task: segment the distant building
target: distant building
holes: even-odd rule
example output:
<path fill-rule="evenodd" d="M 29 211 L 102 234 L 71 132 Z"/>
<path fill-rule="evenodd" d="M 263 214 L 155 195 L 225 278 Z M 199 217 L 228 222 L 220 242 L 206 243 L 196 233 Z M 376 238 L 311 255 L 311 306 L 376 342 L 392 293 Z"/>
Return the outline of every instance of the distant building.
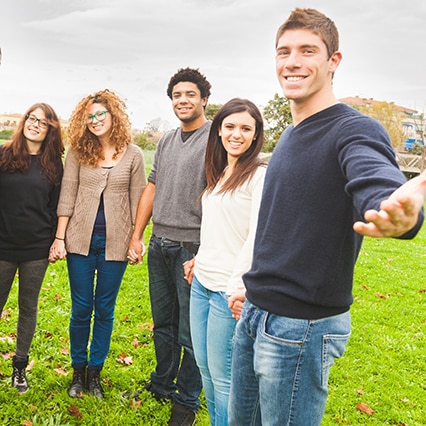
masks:
<path fill-rule="evenodd" d="M 348 97 L 339 99 L 339 101 L 348 105 L 353 106 L 360 106 L 364 107 L 372 105 L 379 105 L 385 103 L 392 105 L 396 110 L 409 116 L 420 113 L 416 110 L 402 106 L 397 105 L 393 102 L 379 101 L 372 98 L 362 98 L 358 96 L 353 97 Z"/>
<path fill-rule="evenodd" d="M 416 143 L 422 146 L 426 145 L 424 143 L 426 136 L 425 132 L 426 126 L 426 120 L 423 113 L 413 109 L 397 105 L 392 102 L 380 101 L 375 100 L 372 98 L 361 98 L 356 96 L 354 97 L 349 97 L 338 99 L 342 102 L 353 107 L 365 107 L 377 105 L 384 103 L 390 104 L 397 112 L 402 114 L 403 116 L 402 120 L 403 132 L 406 138 L 404 142 L 404 148 L 407 150 L 411 150 Z"/>
<path fill-rule="evenodd" d="M 22 116 L 22 114 L 14 113 L 8 114 L 4 114 L 0 113 L 0 130 L 14 130 L 16 127 Z M 63 130 L 67 129 L 68 125 L 68 121 L 60 118 L 61 126 Z"/>
<path fill-rule="evenodd" d="M 22 116 L 22 114 L 0 114 L 0 130 L 13 130 L 17 125 Z"/>

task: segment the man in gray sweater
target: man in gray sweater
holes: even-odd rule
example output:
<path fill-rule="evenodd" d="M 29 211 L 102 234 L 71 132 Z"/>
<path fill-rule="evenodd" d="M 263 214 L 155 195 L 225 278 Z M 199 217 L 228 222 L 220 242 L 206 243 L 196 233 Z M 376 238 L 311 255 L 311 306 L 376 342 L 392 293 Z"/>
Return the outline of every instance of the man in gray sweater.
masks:
<path fill-rule="evenodd" d="M 180 127 L 166 133 L 158 143 L 151 172 L 148 178 L 148 183 L 139 201 L 135 225 L 128 256 L 130 263 L 140 263 L 145 252 L 143 241 L 144 231 L 152 215 L 153 228 L 148 251 L 149 286 L 154 329 L 154 341 L 157 365 L 155 371 L 151 373 L 151 379 L 142 390 L 132 396 L 137 399 L 143 390 L 149 390 L 157 400 L 170 399 L 173 404 L 169 425 L 193 425 L 199 405 L 199 396 L 202 386 L 200 374 L 194 358 L 189 327 L 189 309 L 190 287 L 184 278 L 183 263 L 195 256 L 198 249 L 201 219 L 201 206 L 197 199 L 206 185 L 204 156 L 211 122 L 206 119 L 204 112 L 210 93 L 211 85 L 197 69 L 186 68 L 180 70 L 170 78 L 167 93 L 172 101 L 174 112 L 180 121 Z"/>

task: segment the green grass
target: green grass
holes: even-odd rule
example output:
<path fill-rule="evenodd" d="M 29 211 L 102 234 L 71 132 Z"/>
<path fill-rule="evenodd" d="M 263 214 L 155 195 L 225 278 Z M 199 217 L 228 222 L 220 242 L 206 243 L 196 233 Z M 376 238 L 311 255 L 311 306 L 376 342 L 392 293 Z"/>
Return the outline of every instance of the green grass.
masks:
<path fill-rule="evenodd" d="M 426 425 L 426 328 L 426 226 L 413 241 L 402 241 L 390 239 L 365 239 L 357 264 L 354 285 L 354 303 L 352 307 L 352 334 L 345 355 L 336 364 L 332 371 L 330 383 L 330 393 L 323 425 Z M 357 403 L 365 403 L 375 412 L 371 416 L 356 410 Z"/>
<path fill-rule="evenodd" d="M 426 225 L 414 241 L 366 239 L 357 266 L 354 287 L 354 303 L 352 307 L 352 335 L 345 355 L 333 367 L 330 378 L 330 393 L 323 425 L 426 425 L 426 341 L 425 337 L 426 321 Z M 123 282 L 117 303 L 111 347 L 102 375 L 106 397 L 103 401 L 87 396 L 80 399 L 69 399 L 67 392 L 72 373 L 70 365 L 68 331 L 70 301 L 65 262 L 59 262 L 49 267 L 40 297 L 38 326 L 30 353 L 31 370 L 27 374 L 31 390 L 20 396 L 11 386 L 11 355 L 14 351 L 17 314 L 17 285 L 14 285 L 5 309 L 9 313 L 0 323 L 0 425 L 100 425 L 104 426 L 165 425 L 170 415 L 170 404 L 161 405 L 148 395 L 139 406 L 121 398 L 122 392 L 139 389 L 148 379 L 155 365 L 146 264 L 128 267 Z M 196 421 L 196 426 L 209 424 L 204 399 Z M 371 416 L 356 409 L 359 402 L 365 402 L 374 412 Z"/>

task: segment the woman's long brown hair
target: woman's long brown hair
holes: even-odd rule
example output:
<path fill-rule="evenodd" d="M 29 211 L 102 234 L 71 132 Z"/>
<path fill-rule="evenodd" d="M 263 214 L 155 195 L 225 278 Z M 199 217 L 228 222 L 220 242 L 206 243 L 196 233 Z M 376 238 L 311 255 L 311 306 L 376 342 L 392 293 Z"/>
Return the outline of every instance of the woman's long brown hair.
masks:
<path fill-rule="evenodd" d="M 24 134 L 24 127 L 29 114 L 39 108 L 44 112 L 48 126 L 47 134 L 41 146 L 38 156 L 41 168 L 49 181 L 56 185 L 60 185 L 61 171 L 60 163 L 64 152 L 64 146 L 62 138 L 61 127 L 59 119 L 55 111 L 49 104 L 43 103 L 36 103 L 29 108 L 20 120 L 17 127 L 12 136 L 12 139 L 3 145 L 2 154 L 0 160 L 0 169 L 5 172 L 13 173 L 19 171 L 22 173 L 26 173 L 30 167 L 31 157 Z"/>
<path fill-rule="evenodd" d="M 255 139 L 249 149 L 239 157 L 234 167 L 232 175 L 228 178 L 219 191 L 221 193 L 235 190 L 252 177 L 259 165 L 266 164 L 258 157 L 264 142 L 264 130 L 263 119 L 261 113 L 255 104 L 247 99 L 233 98 L 221 107 L 214 117 L 209 134 L 205 157 L 207 185 L 204 192 L 211 192 L 215 188 L 228 164 L 227 157 L 227 152 L 223 146 L 219 133 L 223 120 L 231 114 L 247 111 L 254 119 L 256 123 Z"/>

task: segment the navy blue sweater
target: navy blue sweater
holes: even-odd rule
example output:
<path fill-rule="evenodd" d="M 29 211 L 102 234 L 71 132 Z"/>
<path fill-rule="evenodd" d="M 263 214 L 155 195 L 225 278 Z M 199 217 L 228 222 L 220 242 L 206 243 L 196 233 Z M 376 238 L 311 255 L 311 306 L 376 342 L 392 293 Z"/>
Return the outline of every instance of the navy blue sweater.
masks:
<path fill-rule="evenodd" d="M 316 319 L 347 312 L 352 302 L 352 290 L 354 267 L 362 242 L 362 237 L 351 229 L 355 220 L 362 220 L 365 211 L 372 208 L 378 209 L 381 202 L 406 180 L 398 167 L 387 133 L 379 123 L 343 104 L 336 104 L 306 119 L 295 127 L 291 126 L 283 133 L 268 165 L 259 216 L 252 268 L 243 278 L 247 289 L 247 298 L 258 307 L 281 316 L 306 319 Z M 422 215 L 417 226 L 403 238 L 412 238 L 421 227 Z"/>

